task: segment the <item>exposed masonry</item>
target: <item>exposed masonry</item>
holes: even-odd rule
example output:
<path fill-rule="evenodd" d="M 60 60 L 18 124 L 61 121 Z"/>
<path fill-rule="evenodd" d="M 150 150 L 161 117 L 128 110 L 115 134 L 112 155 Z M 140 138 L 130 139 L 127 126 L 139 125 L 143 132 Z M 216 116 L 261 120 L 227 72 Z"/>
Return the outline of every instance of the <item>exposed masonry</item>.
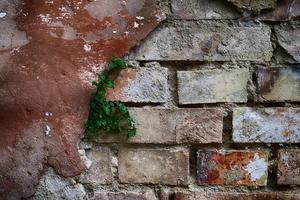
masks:
<path fill-rule="evenodd" d="M 137 136 L 128 140 L 119 135 L 103 135 L 91 142 L 81 141 L 78 145 L 78 154 L 85 168 L 84 172 L 74 178 L 64 178 L 58 174 L 64 174 L 49 167 L 38 183 L 37 191 L 29 200 L 58 200 L 62 199 L 79 200 L 233 200 L 241 199 L 250 200 L 300 200 L 300 101 L 300 21 L 300 3 L 296 0 L 277 1 L 270 0 L 159 0 L 159 4 L 167 16 L 166 20 L 135 48 L 127 56 L 132 67 L 122 72 L 116 83 L 115 88 L 108 91 L 107 98 L 113 100 L 120 100 L 129 104 L 129 110 L 137 125 Z M 134 36 L 136 30 L 142 27 L 145 20 L 141 13 L 134 13 L 142 4 L 137 1 L 93 1 L 84 7 L 93 18 L 102 20 L 109 16 L 117 23 L 121 20 L 115 11 L 127 4 L 127 12 L 134 16 L 130 34 Z M 5 31 L 0 31 L 1 50 L 20 47 L 30 42 L 24 33 L 18 30 L 14 22 L 1 24 L 1 20 L 13 20 L 6 16 L 10 11 L 0 7 L 0 27 L 4 27 Z M 15 154 L 23 161 L 20 168 L 14 167 L 6 170 L 22 171 L 26 169 L 26 160 L 33 160 L 30 164 L 36 166 L 35 174 L 42 170 L 43 157 L 37 161 L 33 159 L 35 150 L 45 149 L 38 137 L 54 135 L 56 130 L 45 122 L 31 128 L 28 132 L 36 133 L 40 131 L 42 135 L 34 135 L 36 144 L 26 159 L 22 154 Z M 54 27 L 64 26 L 62 33 L 50 32 L 51 37 L 72 41 L 78 37 L 75 30 L 70 26 L 51 22 L 52 18 L 46 15 L 40 15 L 40 20 Z M 84 54 L 94 52 L 99 47 L 92 42 L 94 35 L 89 35 L 79 49 Z M 87 84 L 102 64 L 84 63 L 92 66 L 90 71 L 81 72 L 79 76 Z M 113 35 L 120 37 L 120 33 L 112 26 L 107 28 L 103 38 L 109 38 Z M 1 106 L 13 101 L 0 86 Z M 25 177 L 20 177 L 19 185 L 38 181 L 27 172 Z M 33 141 L 28 139 L 16 145 L 17 149 L 23 148 Z M 68 8 L 60 7 L 60 14 L 70 18 Z M 45 118 L 50 119 L 57 113 L 45 110 Z M 0 70 L 5 64 L 5 54 L 1 55 Z M 67 132 L 78 127 L 69 122 Z M 19 197 L 17 192 L 12 192 L 10 198 L 14 200 Z M 157 21 L 161 21 L 162 17 L 154 14 Z M 121 30 L 127 30 L 124 24 L 120 23 Z M 114 51 L 119 49 L 113 48 L 109 51 Z"/>

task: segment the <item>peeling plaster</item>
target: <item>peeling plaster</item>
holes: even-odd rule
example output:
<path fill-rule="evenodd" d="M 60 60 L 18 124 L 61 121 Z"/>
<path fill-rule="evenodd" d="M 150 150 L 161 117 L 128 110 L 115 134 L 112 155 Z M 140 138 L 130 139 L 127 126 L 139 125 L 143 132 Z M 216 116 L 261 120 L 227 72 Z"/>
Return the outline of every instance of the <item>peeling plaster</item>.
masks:
<path fill-rule="evenodd" d="M 7 13 L 5 12 L 0 12 L 0 18 L 3 18 L 7 16 Z"/>
<path fill-rule="evenodd" d="M 0 21 L 0 92 L 5 96 L 0 98 L 0 155 L 3 162 L 0 162 L 0 176 L 4 177 L 0 182 L 0 195 L 3 200 L 13 195 L 17 199 L 29 197 L 33 194 L 40 178 L 44 174 L 47 165 L 53 167 L 58 174 L 68 178 L 79 174 L 92 163 L 87 162 L 83 163 L 77 148 L 77 144 L 83 134 L 82 126 L 87 117 L 89 99 L 92 92 L 91 82 L 95 77 L 97 72 L 101 71 L 106 62 L 114 56 L 123 56 L 126 52 L 149 34 L 159 23 L 157 16 L 164 18 L 157 5 L 155 0 L 144 1 L 136 0 L 127 1 L 126 5 L 120 5 L 118 0 L 105 1 L 106 2 L 118 4 L 118 13 L 115 6 L 107 5 L 89 12 L 86 8 L 90 2 L 86 0 L 74 0 L 70 1 L 58 0 L 24 0 L 17 9 L 13 1 L 0 1 L 0 6 L 9 7 L 13 11 Z M 134 21 L 137 16 L 144 17 L 144 25 L 135 30 Z M 30 154 L 32 158 L 25 160 L 34 164 L 27 164 L 23 159 Z M 104 9 L 108 12 L 103 18 L 99 18 Z M 13 168 L 8 174 L 6 169 L 11 166 L 20 166 Z M 94 1 L 94 5 L 104 1 Z M 56 115 L 51 116 L 49 110 Z M 23 166 L 27 170 L 20 170 Z M 29 179 L 27 171 L 31 173 Z M 116 34 L 111 33 L 116 30 Z"/>
<path fill-rule="evenodd" d="M 255 152 L 254 159 L 246 166 L 246 170 L 250 175 L 252 181 L 256 181 L 262 178 L 266 174 L 268 169 L 268 165 L 267 161 L 263 158 L 259 158 L 261 157 L 256 153 Z M 268 181 L 265 178 L 265 182 Z"/>

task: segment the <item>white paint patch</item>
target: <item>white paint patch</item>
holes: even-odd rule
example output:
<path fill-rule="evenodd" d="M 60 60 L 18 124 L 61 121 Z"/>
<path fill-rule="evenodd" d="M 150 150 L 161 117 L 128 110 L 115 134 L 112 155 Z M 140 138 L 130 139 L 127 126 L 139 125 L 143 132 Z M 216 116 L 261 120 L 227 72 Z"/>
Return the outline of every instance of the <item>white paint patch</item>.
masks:
<path fill-rule="evenodd" d="M 139 24 L 136 22 L 134 22 L 134 28 L 139 28 Z"/>
<path fill-rule="evenodd" d="M 286 165 L 288 168 L 289 166 L 289 157 L 288 153 L 286 153 L 282 156 L 282 160 L 285 166 Z"/>
<path fill-rule="evenodd" d="M 46 136 L 50 136 L 51 129 L 50 126 L 46 125 L 46 128 L 44 132 Z"/>
<path fill-rule="evenodd" d="M 256 181 L 260 179 L 261 177 L 267 173 L 268 168 L 268 164 L 265 160 L 265 159 L 258 157 L 260 156 L 256 153 L 253 160 L 247 165 L 245 170 L 249 173 L 252 181 Z"/>
<path fill-rule="evenodd" d="M 114 156 L 112 156 L 111 159 L 112 166 L 117 167 L 118 165 L 118 159 Z"/>
<path fill-rule="evenodd" d="M 42 22 L 48 23 L 50 20 L 50 14 L 45 14 L 47 15 L 41 14 L 39 16 Z"/>
<path fill-rule="evenodd" d="M 141 20 L 143 20 L 145 18 L 141 16 L 136 16 L 136 19 Z"/>
<path fill-rule="evenodd" d="M 45 116 L 47 117 L 52 116 L 52 113 L 50 112 L 45 112 Z"/>
<path fill-rule="evenodd" d="M 81 160 L 83 161 L 87 169 L 89 169 L 91 167 L 92 163 L 92 162 L 86 155 L 86 153 L 84 149 L 79 149 L 78 151 L 80 155 Z"/>
<path fill-rule="evenodd" d="M 3 18 L 7 16 L 7 13 L 3 12 L 0 12 L 0 18 Z"/>
<path fill-rule="evenodd" d="M 163 16 L 156 14 L 158 15 L 155 15 L 157 22 L 161 22 L 165 17 L 161 17 Z"/>
<path fill-rule="evenodd" d="M 87 44 L 84 45 L 84 49 L 86 52 L 90 52 L 92 48 L 91 49 L 91 45 Z"/>

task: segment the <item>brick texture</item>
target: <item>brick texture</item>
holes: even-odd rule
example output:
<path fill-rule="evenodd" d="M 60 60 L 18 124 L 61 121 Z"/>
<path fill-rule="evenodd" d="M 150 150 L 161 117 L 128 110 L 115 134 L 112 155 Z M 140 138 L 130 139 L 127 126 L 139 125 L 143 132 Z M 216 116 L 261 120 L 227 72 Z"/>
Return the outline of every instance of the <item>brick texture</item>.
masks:
<path fill-rule="evenodd" d="M 241 9 L 245 9 L 253 11 L 256 13 L 258 13 L 262 10 L 267 9 L 271 9 L 276 7 L 276 0 L 254 0 L 256 1 L 248 0 L 227 0 L 227 1 L 232 3 L 236 6 Z"/>
<path fill-rule="evenodd" d="M 300 149 L 281 149 L 278 154 L 278 158 L 279 160 L 278 165 L 277 178 L 278 176 L 277 182 L 278 184 L 283 185 L 300 185 Z"/>
<path fill-rule="evenodd" d="M 113 176 L 111 162 L 111 152 L 109 148 L 99 147 L 87 151 L 87 157 L 92 161 L 92 165 L 91 166 L 83 176 L 81 182 L 85 183 L 96 184 L 94 185 L 104 184 L 108 184 L 112 183 L 113 179 Z"/>
<path fill-rule="evenodd" d="M 125 149 L 121 149 L 119 153 L 119 178 L 122 183 L 148 183 L 155 184 L 178 185 L 188 185 L 189 167 L 189 153 L 187 149 L 175 148 L 177 149 L 139 149 L 127 148 Z"/>
<path fill-rule="evenodd" d="M 225 1 L 219 0 L 171 0 L 171 2 L 172 10 L 175 16 L 175 18 L 184 19 L 192 19 L 196 20 L 203 19 L 235 19 L 239 17 L 239 13 L 227 3 Z"/>
<path fill-rule="evenodd" d="M 186 71 L 177 71 L 179 104 L 183 104 L 211 103 L 224 102 L 247 102 L 247 83 L 250 77 L 249 70 L 247 69 L 221 70 L 217 69 L 217 70 Z"/>
<path fill-rule="evenodd" d="M 277 35 L 279 45 L 298 63 L 300 63 L 300 41 L 299 37 L 300 33 L 300 28 L 292 28 L 286 27 L 282 28 L 282 27 L 277 26 L 275 27 L 276 37 Z"/>
<path fill-rule="evenodd" d="M 147 102 L 156 103 L 162 103 L 166 101 L 167 96 L 167 84 L 168 74 L 167 69 L 159 66 L 159 63 L 158 66 L 147 67 L 129 68 L 122 71 L 121 72 L 118 78 L 115 82 L 114 88 L 108 90 L 106 96 L 108 100 L 116 101 L 117 100 L 125 102 L 130 102 L 143 103 Z"/>
<path fill-rule="evenodd" d="M 153 33 L 132 53 L 130 57 L 134 59 L 146 61 L 147 60 L 183 60 L 206 61 L 224 61 L 239 60 L 262 61 L 270 61 L 272 54 L 272 48 L 270 38 L 271 31 L 269 27 L 264 26 L 252 27 L 229 27 L 228 25 L 199 23 L 191 22 L 176 22 L 175 26 L 164 27 L 157 30 Z"/>
<path fill-rule="evenodd" d="M 175 200 L 299 200 L 300 198 L 300 194 L 295 193 L 288 194 L 290 193 L 274 192 L 263 192 L 257 193 L 259 192 L 246 193 L 242 193 L 222 192 L 214 192 L 216 193 L 210 192 L 200 192 L 194 191 L 192 192 L 176 192 L 175 195 Z"/>
<path fill-rule="evenodd" d="M 286 108 L 282 107 L 278 108 L 256 108 L 245 107 L 241 108 L 235 108 L 233 111 L 233 142 L 244 143 L 296 143 L 300 142 L 300 134 L 299 130 L 300 126 L 300 109 L 296 108 Z"/>
<path fill-rule="evenodd" d="M 268 168 L 268 153 L 264 151 L 234 151 L 236 150 L 228 151 L 209 151 L 199 150 L 197 154 L 197 181 L 199 185 L 238 185 L 259 186 L 263 186 L 267 184 Z"/>
<path fill-rule="evenodd" d="M 141 143 L 166 144 L 185 143 L 195 144 L 212 143 L 222 143 L 223 114 L 221 109 L 204 109 L 200 108 L 190 109 L 168 109 L 146 108 L 134 108 L 130 109 L 130 115 L 134 118 L 137 128 L 137 136 L 127 140 L 118 136 L 101 136 L 94 140 L 100 143 L 116 142 Z"/>
<path fill-rule="evenodd" d="M 281 102 L 287 101 L 290 102 L 295 102 L 300 101 L 300 66 L 289 66 L 291 67 L 269 68 L 259 68 L 257 75 L 258 79 L 257 83 L 258 87 L 259 101 L 266 102 L 266 101 Z"/>
<path fill-rule="evenodd" d="M 101 191 L 95 192 L 94 198 L 93 196 L 91 199 L 92 200 L 158 200 L 153 191 L 154 190 L 147 189 L 142 192 L 129 192 L 131 191 L 117 192 Z"/>
<path fill-rule="evenodd" d="M 238 200 L 300 200 L 300 0 L 71 0 L 65 1 L 43 0 L 0 0 L 0 200 L 61 200 Z M 127 138 L 127 133 L 114 134 L 104 133 L 90 142 L 85 138 L 83 125 L 88 116 L 90 99 L 94 88 L 91 83 L 115 56 L 124 58 L 130 67 L 122 70 L 114 82 L 114 87 L 107 89 L 105 96 L 107 100 L 125 102 L 138 130 L 135 137 Z"/>

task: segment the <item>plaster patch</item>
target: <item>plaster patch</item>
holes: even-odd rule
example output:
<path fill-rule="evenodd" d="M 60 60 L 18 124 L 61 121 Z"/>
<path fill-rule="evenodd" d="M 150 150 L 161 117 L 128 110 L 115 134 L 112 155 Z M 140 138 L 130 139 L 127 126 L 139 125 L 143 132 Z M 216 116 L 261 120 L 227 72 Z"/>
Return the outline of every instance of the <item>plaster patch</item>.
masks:
<path fill-rule="evenodd" d="M 268 165 L 264 158 L 260 158 L 260 156 L 256 153 L 254 156 L 254 160 L 253 160 L 247 165 L 245 169 L 250 175 L 252 181 L 256 181 L 258 180 L 267 173 Z"/>
<path fill-rule="evenodd" d="M 3 18 L 7 16 L 7 13 L 3 12 L 0 12 L 0 18 Z"/>
<path fill-rule="evenodd" d="M 84 45 L 84 49 L 86 52 L 90 52 L 92 50 L 91 45 L 87 44 Z"/>

